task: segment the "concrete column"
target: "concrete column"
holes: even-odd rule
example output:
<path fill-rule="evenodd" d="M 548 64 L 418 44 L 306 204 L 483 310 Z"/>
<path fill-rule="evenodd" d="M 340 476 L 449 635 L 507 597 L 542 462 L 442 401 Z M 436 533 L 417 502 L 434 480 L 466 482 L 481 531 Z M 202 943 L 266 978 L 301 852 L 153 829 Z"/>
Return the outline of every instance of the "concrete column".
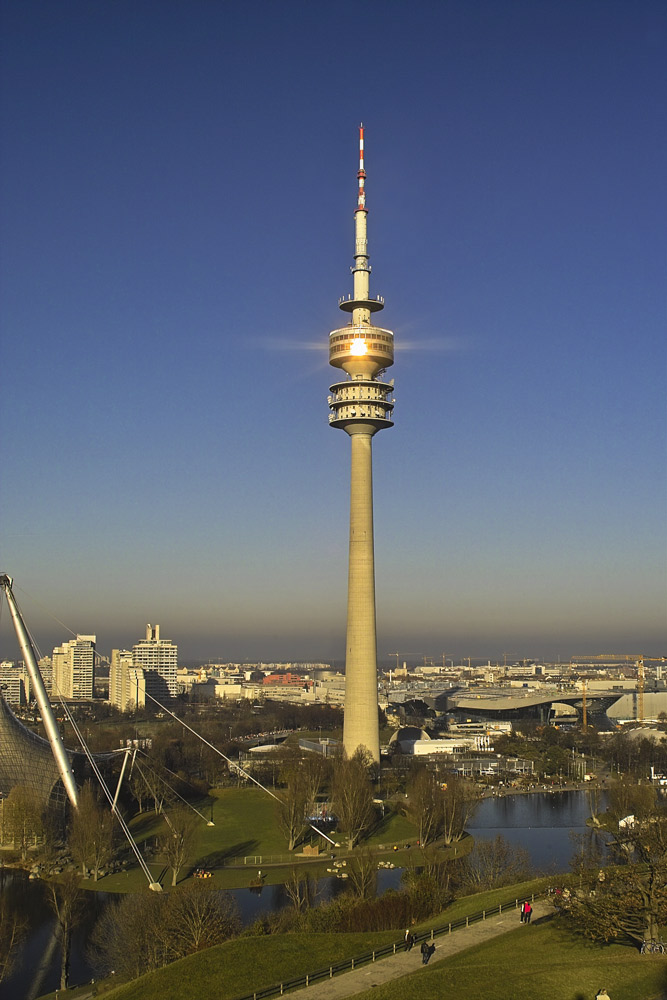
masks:
<path fill-rule="evenodd" d="M 374 557 L 372 467 L 372 437 L 375 427 L 359 423 L 345 428 L 351 438 L 351 474 L 349 564 L 346 655 L 346 683 L 343 743 L 349 757 L 360 746 L 365 747 L 375 760 L 379 760 L 379 745 Z"/>

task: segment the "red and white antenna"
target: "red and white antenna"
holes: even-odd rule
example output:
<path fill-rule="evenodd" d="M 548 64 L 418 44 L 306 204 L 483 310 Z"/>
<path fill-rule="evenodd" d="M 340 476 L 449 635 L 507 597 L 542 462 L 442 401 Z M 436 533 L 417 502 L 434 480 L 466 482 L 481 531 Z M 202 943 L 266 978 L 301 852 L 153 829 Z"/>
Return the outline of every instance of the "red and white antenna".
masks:
<path fill-rule="evenodd" d="M 359 132 L 359 162 L 358 179 L 359 183 L 358 196 L 358 204 L 357 211 L 366 211 L 365 181 L 366 175 L 364 167 L 364 131 L 363 124 L 361 122 Z"/>

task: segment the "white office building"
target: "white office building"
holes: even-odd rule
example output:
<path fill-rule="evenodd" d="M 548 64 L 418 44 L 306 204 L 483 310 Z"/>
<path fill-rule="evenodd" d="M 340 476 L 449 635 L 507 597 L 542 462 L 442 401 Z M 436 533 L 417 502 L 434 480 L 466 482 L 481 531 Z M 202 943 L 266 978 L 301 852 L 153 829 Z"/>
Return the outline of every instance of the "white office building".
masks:
<path fill-rule="evenodd" d="M 26 704 L 29 697 L 29 689 L 27 672 L 22 662 L 2 661 L 0 665 L 0 692 L 7 703 L 16 707 Z"/>
<path fill-rule="evenodd" d="M 109 702 L 123 712 L 128 712 L 145 707 L 145 677 L 142 668 L 134 668 L 134 651 L 113 649 L 111 655 L 109 681 Z"/>
<path fill-rule="evenodd" d="M 53 676 L 52 693 L 54 697 L 60 696 L 69 699 L 92 699 L 94 695 L 94 675 L 96 635 L 77 635 L 76 639 L 65 643 L 53 649 L 52 662 Z"/>
<path fill-rule="evenodd" d="M 146 693 L 161 702 L 165 699 L 175 697 L 178 689 L 177 681 L 178 647 L 170 640 L 160 638 L 160 626 L 148 624 L 146 628 L 146 638 L 132 647 L 132 666 L 143 671 Z M 148 698 L 149 706 L 156 707 Z"/>

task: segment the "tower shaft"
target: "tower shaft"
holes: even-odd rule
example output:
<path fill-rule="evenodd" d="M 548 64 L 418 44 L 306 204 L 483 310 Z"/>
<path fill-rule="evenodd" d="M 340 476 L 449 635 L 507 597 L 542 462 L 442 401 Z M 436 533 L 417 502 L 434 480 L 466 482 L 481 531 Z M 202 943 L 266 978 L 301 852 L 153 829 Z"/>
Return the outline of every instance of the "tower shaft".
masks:
<path fill-rule="evenodd" d="M 377 655 L 374 554 L 372 463 L 372 433 L 361 430 L 351 435 L 350 519 L 346 656 L 346 681 L 343 742 L 349 757 L 361 746 L 366 748 L 375 760 L 379 760 L 379 737 L 377 683 Z"/>
<path fill-rule="evenodd" d="M 339 301 L 339 308 L 352 315 L 349 324 L 330 333 L 329 361 L 331 365 L 344 371 L 348 379 L 330 386 L 330 425 L 345 430 L 351 439 L 350 521 L 344 726 L 344 747 L 349 757 L 362 747 L 379 761 L 379 745 L 372 474 L 372 437 L 381 429 L 392 426 L 393 380 L 387 384 L 376 377 L 393 363 L 393 332 L 371 324 L 371 315 L 383 309 L 383 298 L 370 299 L 370 269 L 368 260 L 367 221 L 363 126 L 360 130 L 359 190 L 355 220 L 355 247 L 353 273 L 353 294 Z"/>

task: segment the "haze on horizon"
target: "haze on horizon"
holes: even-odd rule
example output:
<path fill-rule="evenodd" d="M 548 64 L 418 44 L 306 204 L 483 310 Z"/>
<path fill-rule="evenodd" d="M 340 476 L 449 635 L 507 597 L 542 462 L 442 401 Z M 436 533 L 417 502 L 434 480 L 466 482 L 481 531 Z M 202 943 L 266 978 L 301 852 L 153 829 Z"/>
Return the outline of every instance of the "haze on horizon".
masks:
<path fill-rule="evenodd" d="M 667 585 L 664 259 L 666 138 L 662 118 L 667 10 L 654 2 L 514 3 L 310 4 L 164 4 L 6 2 L 2 9 L 0 134 L 5 152 L 0 188 L 2 258 L 2 570 L 14 577 L 17 597 L 43 654 L 74 632 L 96 634 L 101 652 L 135 643 L 151 621 L 178 645 L 181 660 L 343 660 L 347 574 L 348 442 L 327 426 L 327 332 L 342 323 L 336 300 L 351 289 L 358 122 L 365 124 L 372 293 L 386 297 L 382 322 L 396 333 L 396 427 L 373 441 L 379 658 L 435 656 L 567 658 L 578 653 L 665 653 Z M 7 613 L 0 622 L 0 658 L 19 656 Z"/>

